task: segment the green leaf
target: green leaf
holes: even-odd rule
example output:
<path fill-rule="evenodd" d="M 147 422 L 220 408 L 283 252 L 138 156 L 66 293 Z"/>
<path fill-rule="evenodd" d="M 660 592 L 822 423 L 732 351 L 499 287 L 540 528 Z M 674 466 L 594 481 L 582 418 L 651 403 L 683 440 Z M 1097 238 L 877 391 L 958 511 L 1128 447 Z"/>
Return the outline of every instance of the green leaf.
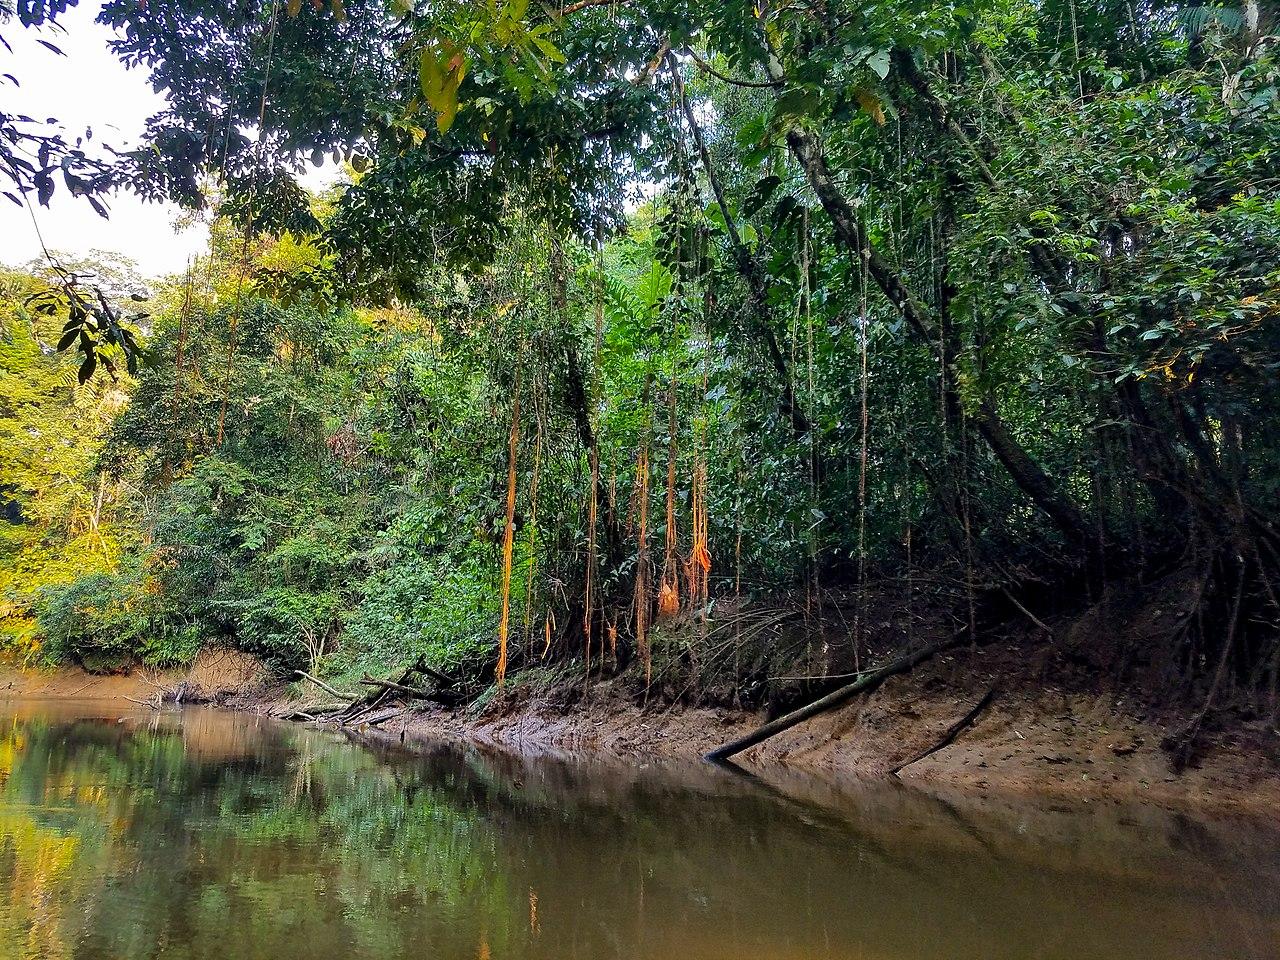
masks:
<path fill-rule="evenodd" d="M 868 67 L 882 80 L 886 78 L 889 71 L 890 59 L 890 51 L 886 50 L 881 50 L 874 53 L 868 58 L 867 63 Z"/>
<path fill-rule="evenodd" d="M 781 178 L 775 175 L 769 175 L 757 182 L 742 205 L 742 216 L 751 216 L 758 212 L 770 198 L 781 183 Z"/>
<path fill-rule="evenodd" d="M 90 351 L 85 357 L 79 369 L 77 377 L 79 384 L 83 385 L 91 378 L 96 368 L 97 362 L 97 357 L 95 352 Z"/>
<path fill-rule="evenodd" d="M 533 41 L 549 61 L 562 64 L 566 62 L 566 59 L 562 52 L 552 43 L 545 39 L 538 37 Z"/>

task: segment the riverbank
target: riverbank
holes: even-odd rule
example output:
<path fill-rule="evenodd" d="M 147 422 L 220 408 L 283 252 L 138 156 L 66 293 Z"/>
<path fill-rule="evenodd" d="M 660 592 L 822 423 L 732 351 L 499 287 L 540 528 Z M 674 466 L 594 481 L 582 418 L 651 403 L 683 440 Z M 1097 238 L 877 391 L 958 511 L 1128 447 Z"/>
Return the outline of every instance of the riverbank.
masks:
<path fill-rule="evenodd" d="M 740 767 L 766 778 L 801 774 L 838 786 L 842 781 L 889 778 L 896 767 L 902 781 L 936 791 L 991 795 L 1026 795 L 1080 802 L 1138 801 L 1166 808 L 1280 819 L 1280 735 L 1259 722 L 1206 731 L 1193 764 L 1178 772 L 1163 744 L 1187 719 L 1172 710 L 1159 718 L 1135 709 L 1114 693 L 1079 690 L 1009 674 L 1012 650 L 994 645 L 943 655 L 874 692 L 779 735 L 737 757 Z M 659 759 L 694 763 L 708 751 L 755 728 L 764 716 L 748 711 L 680 706 L 636 697 L 634 679 L 627 676 L 584 684 L 582 679 L 534 671 L 512 677 L 503 691 L 464 708 L 428 707 L 407 712 L 379 728 L 360 725 L 359 736 L 409 745 L 447 740 L 520 753 L 612 759 L 640 765 Z M 229 651 L 204 653 L 188 671 L 93 677 L 71 667 L 52 671 L 5 670 L 0 677 L 0 694 L 19 697 L 106 698 L 137 704 L 156 703 L 163 694 L 264 715 L 284 716 L 332 698 L 276 681 L 250 656 Z M 995 685 L 997 692 L 974 721 L 943 749 L 908 763 L 940 741 Z"/>

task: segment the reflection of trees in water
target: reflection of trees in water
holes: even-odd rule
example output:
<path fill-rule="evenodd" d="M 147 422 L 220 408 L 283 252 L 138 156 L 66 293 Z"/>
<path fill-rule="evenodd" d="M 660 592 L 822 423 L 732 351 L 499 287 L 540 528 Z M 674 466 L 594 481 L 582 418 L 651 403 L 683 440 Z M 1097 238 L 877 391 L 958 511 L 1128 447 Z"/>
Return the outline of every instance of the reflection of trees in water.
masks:
<path fill-rule="evenodd" d="M 23 748 L 1 751 L 0 877 L 14 895 L 0 930 L 23 951 L 0 946 L 0 957 L 152 958 L 435 957 L 716 957 L 874 954 L 887 957 L 1164 956 L 1202 955 L 1207 945 L 1248 957 L 1249 946 L 1202 890 L 1156 880 L 1179 864 L 1179 854 L 1139 832 L 1153 865 L 1144 881 L 1030 861 L 1032 841 L 995 815 L 947 808 L 910 791 L 868 795 L 862 805 L 835 810 L 706 771 L 677 776 L 441 749 L 413 759 L 354 748 L 337 736 L 203 711 L 145 721 L 25 719 L 6 730 Z M 1265 940 L 1277 933 L 1274 918 L 1237 896 L 1232 909 Z M 1195 855 L 1184 867 L 1212 865 L 1211 839 L 1198 834 Z M 1041 829 L 1052 823 L 1052 812 L 1021 822 Z"/>

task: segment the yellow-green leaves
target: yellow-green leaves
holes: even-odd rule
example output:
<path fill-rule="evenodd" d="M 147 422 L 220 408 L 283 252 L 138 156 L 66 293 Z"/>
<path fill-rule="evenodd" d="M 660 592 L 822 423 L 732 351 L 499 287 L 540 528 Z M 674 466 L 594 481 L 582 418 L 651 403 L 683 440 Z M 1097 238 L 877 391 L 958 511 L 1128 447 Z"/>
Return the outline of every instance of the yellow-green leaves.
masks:
<path fill-rule="evenodd" d="M 437 128 L 441 134 L 447 133 L 454 121 L 459 109 L 459 88 L 467 69 L 467 58 L 449 40 L 424 47 L 420 55 L 419 73 L 420 83 L 425 100 L 436 115 Z"/>
<path fill-rule="evenodd" d="M 567 61 L 563 54 L 548 38 L 553 28 L 550 24 L 542 24 L 528 32 L 529 39 L 543 55 L 546 60 L 551 63 L 563 64 Z"/>
<path fill-rule="evenodd" d="M 423 47 L 419 54 L 419 79 L 425 101 L 435 114 L 437 127 L 441 134 L 448 133 L 464 103 L 460 98 L 460 88 L 471 64 L 480 64 L 487 75 L 501 77 L 527 103 L 538 89 L 553 87 L 552 65 L 565 63 L 566 58 L 551 39 L 555 26 L 548 21 L 531 25 L 527 19 L 529 0 L 515 0 L 499 5 L 496 0 L 489 0 L 464 27 L 446 31 L 448 36 L 438 34 Z"/>
<path fill-rule="evenodd" d="M 855 93 L 856 99 L 862 111 L 872 117 L 877 125 L 885 125 L 885 113 L 879 97 L 871 91 L 865 88 L 858 88 Z"/>

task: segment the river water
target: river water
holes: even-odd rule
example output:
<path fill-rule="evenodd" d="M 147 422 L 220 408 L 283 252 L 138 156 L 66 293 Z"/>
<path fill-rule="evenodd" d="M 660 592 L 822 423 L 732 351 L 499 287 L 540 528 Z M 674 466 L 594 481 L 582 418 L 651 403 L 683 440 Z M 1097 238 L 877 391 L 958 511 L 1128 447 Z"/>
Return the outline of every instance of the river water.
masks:
<path fill-rule="evenodd" d="M 764 782 L 707 767 L 635 763 L 625 767 L 440 747 L 423 754 L 350 743 L 342 734 L 201 708 L 158 714 L 121 709 L 116 702 L 0 701 L 0 960 L 39 958 L 218 960 L 414 960 L 858 958 L 862 960 L 1095 960 L 1280 958 L 1280 839 L 1271 829 L 1242 822 L 1202 821 L 1149 808 L 1096 804 L 1057 805 L 928 795 L 904 786 L 872 785 L 835 794 L 818 781 Z"/>

